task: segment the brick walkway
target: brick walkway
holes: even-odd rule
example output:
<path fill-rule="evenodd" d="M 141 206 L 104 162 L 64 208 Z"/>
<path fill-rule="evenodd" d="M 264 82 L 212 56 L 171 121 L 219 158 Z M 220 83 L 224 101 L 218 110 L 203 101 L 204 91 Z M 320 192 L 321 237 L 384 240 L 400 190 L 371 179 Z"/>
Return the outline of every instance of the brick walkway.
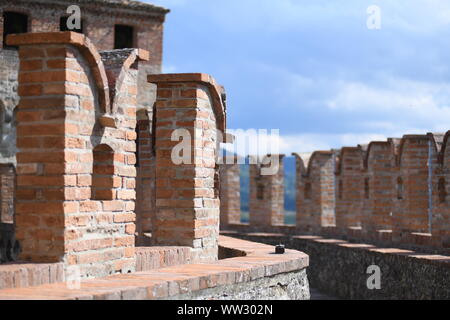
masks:
<path fill-rule="evenodd" d="M 232 285 L 303 269 L 309 265 L 309 257 L 304 253 L 288 249 L 284 255 L 275 255 L 273 246 L 220 236 L 220 246 L 245 253 L 245 256 L 238 257 L 200 264 L 190 264 L 167 267 L 145 272 L 138 272 L 131 274 L 120 274 L 102 278 L 82 281 L 79 289 L 71 289 L 63 282 L 32 287 L 0 290 L 0 300 L 77 300 L 81 299 L 92 300 L 100 299 L 127 300 L 160 299 L 170 299 L 170 297 L 225 285 Z"/>

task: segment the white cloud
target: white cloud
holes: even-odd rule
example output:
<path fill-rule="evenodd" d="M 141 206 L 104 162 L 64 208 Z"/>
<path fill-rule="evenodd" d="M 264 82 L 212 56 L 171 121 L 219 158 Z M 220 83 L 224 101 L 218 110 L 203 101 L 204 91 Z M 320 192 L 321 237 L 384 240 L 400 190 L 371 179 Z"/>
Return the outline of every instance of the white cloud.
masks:
<path fill-rule="evenodd" d="M 384 141 L 389 137 L 382 134 L 373 133 L 357 134 L 350 133 L 342 134 L 305 134 L 283 135 L 270 134 L 270 132 L 261 134 L 257 134 L 256 130 L 241 131 L 229 131 L 236 136 L 235 144 L 223 145 L 224 149 L 233 154 L 234 153 L 244 157 L 250 155 L 283 154 L 290 155 L 294 152 L 299 153 L 311 152 L 321 150 L 329 150 L 333 148 L 340 148 L 344 146 L 355 146 L 359 144 L 367 144 L 372 141 Z"/>
<path fill-rule="evenodd" d="M 421 122 L 430 129 L 433 129 L 437 119 L 450 119 L 450 83 L 444 83 L 422 82 L 396 78 L 389 78 L 381 85 L 377 86 L 373 86 L 363 83 L 345 82 L 338 85 L 338 92 L 336 96 L 332 97 L 326 102 L 326 106 L 331 109 L 349 113 L 354 112 L 383 113 L 388 120 L 390 115 L 397 117 L 397 123 L 386 121 L 379 123 L 381 127 L 393 129 L 398 127 L 398 123 L 410 123 Z M 373 126 L 376 122 L 367 121 Z"/>
<path fill-rule="evenodd" d="M 292 134 L 283 134 L 278 138 L 262 135 L 260 145 L 279 145 L 280 153 L 302 152 L 356 145 L 410 133 L 442 132 L 450 129 L 450 84 L 447 80 L 450 71 L 446 57 L 450 47 L 443 39 L 448 38 L 450 19 L 450 0 L 347 0 L 343 1 L 253 0 L 149 0 L 172 9 L 172 15 L 178 19 L 173 32 L 186 38 L 185 31 L 196 37 L 195 28 L 212 30 L 212 35 L 203 47 L 195 43 L 178 57 L 184 61 L 171 61 L 172 65 L 164 66 L 164 72 L 178 72 L 185 69 L 186 61 L 195 61 L 204 69 L 220 70 L 215 64 L 231 68 L 231 72 L 222 72 L 221 82 L 225 81 L 245 90 L 239 96 L 228 90 L 231 114 L 242 119 L 241 126 L 258 126 L 259 122 L 269 123 L 261 110 L 278 109 L 278 113 L 266 112 L 272 117 L 277 116 Z M 382 30 L 370 31 L 366 29 L 367 6 L 378 4 L 382 11 Z M 219 43 L 228 43 L 231 51 L 211 51 L 215 61 L 204 59 L 206 48 L 220 48 Z M 249 92 L 265 96 L 254 104 Z M 241 101 L 251 101 L 244 108 Z M 208 62 L 207 68 L 203 68 L 202 62 Z"/>

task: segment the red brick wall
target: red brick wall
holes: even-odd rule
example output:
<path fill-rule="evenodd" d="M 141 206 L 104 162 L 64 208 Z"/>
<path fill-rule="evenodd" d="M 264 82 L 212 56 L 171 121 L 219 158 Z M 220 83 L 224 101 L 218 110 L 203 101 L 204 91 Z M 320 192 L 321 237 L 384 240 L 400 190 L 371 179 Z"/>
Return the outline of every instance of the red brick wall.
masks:
<path fill-rule="evenodd" d="M 297 184 L 300 188 L 297 194 L 297 224 L 302 230 L 315 232 L 319 231 L 321 227 L 335 226 L 335 160 L 334 153 L 329 151 L 319 151 L 312 154 L 308 162 L 308 167 L 304 168 L 301 157 L 297 156 Z"/>
<path fill-rule="evenodd" d="M 135 28 L 135 47 L 151 51 L 152 55 L 148 64 L 160 69 L 162 61 L 162 57 L 163 23 L 165 18 L 165 14 L 156 11 L 152 13 L 129 7 L 127 10 L 119 9 L 107 4 L 91 3 L 86 2 L 84 3 L 75 3 L 81 7 L 81 17 L 83 21 L 84 33 L 100 51 L 114 49 L 114 25 L 119 24 L 131 26 Z M 12 11 L 19 12 L 29 15 L 29 32 L 55 32 L 59 31 L 60 18 L 67 15 L 66 11 L 68 7 L 73 4 L 68 1 L 49 1 L 47 4 L 45 1 L 15 0 L 5 0 L 0 5 L 0 17 L 4 11 Z M 3 31 L 3 23 L 0 24 L 1 31 Z M 0 42 L 0 46 L 3 46 L 3 42 Z M 3 32 L 0 33 L 2 39 Z"/>
<path fill-rule="evenodd" d="M 138 161 L 137 166 L 137 193 L 136 206 L 137 222 L 138 242 L 141 244 L 145 243 L 145 234 L 152 232 L 152 221 L 154 218 L 155 210 L 155 160 L 153 142 L 151 131 L 151 120 L 147 111 L 141 109 L 138 113 L 137 133 L 138 131 L 137 144 L 137 157 Z"/>
<path fill-rule="evenodd" d="M 395 207 L 393 215 L 393 239 L 396 241 L 408 241 L 410 232 L 429 233 L 429 220 L 428 216 L 429 204 L 429 187 L 428 183 L 429 173 L 428 169 L 429 147 L 429 137 L 426 135 L 413 135 L 403 137 L 399 153 L 399 163 L 398 176 L 403 180 L 403 195 L 402 199 L 395 199 Z M 394 181 L 397 181 L 397 189 L 398 187 L 398 178 L 394 177 Z"/>
<path fill-rule="evenodd" d="M 450 248 L 450 168 L 450 130 L 443 138 L 442 148 L 439 157 L 439 163 L 437 164 L 437 168 L 433 177 L 433 216 L 432 227 L 433 245 L 434 245 L 440 248 Z"/>
<path fill-rule="evenodd" d="M 149 82 L 157 84 L 156 122 L 155 141 L 156 163 L 156 212 L 153 224 L 153 239 L 156 244 L 163 245 L 188 246 L 192 248 L 193 261 L 205 261 L 218 260 L 218 241 L 220 210 L 220 205 L 217 182 L 218 168 L 216 161 L 218 149 L 218 130 L 224 130 L 224 111 L 221 99 L 221 91 L 212 78 L 203 74 L 176 74 L 174 75 L 159 75 L 149 76 Z M 182 163 L 175 162 L 172 154 L 181 141 L 188 141 L 189 150 L 184 150 L 188 158 Z M 177 128 L 190 136 L 174 141 L 171 136 Z"/>
<path fill-rule="evenodd" d="M 232 226 L 236 230 L 292 233 L 297 232 L 343 237 L 354 239 L 359 238 L 387 243 L 398 242 L 415 247 L 434 247 L 444 251 L 450 247 L 450 214 L 449 195 L 450 167 L 449 130 L 448 134 L 406 135 L 401 139 L 391 138 L 384 142 L 371 142 L 367 148 L 363 146 L 342 148 L 339 153 L 335 151 L 319 151 L 309 155 L 296 155 L 296 186 L 297 222 L 296 229 L 276 226 L 273 216 L 281 211 L 271 202 L 272 186 L 272 177 L 259 176 L 260 168 L 256 165 L 250 165 L 251 189 L 251 226 Z M 333 214 L 336 214 L 336 228 L 333 227 Z"/>
<path fill-rule="evenodd" d="M 258 164 L 254 164 L 250 163 L 249 167 L 250 185 L 249 205 L 250 225 L 255 226 L 267 226 L 284 224 L 284 170 L 283 161 L 284 155 L 272 155 L 270 156 L 266 156 L 266 159 L 271 158 L 278 157 L 279 166 L 275 174 L 265 175 L 261 174 L 262 168 L 267 167 L 264 160 Z"/>
<path fill-rule="evenodd" d="M 240 199 L 240 166 L 235 158 L 234 164 L 222 164 L 220 167 L 220 216 L 221 228 L 226 227 L 230 224 L 235 224 L 240 223 L 241 218 Z"/>
<path fill-rule="evenodd" d="M 363 192 L 362 227 L 366 237 L 372 238 L 376 238 L 378 232 L 383 230 L 386 231 L 392 229 L 392 217 L 394 197 L 396 197 L 395 186 L 394 182 L 395 178 L 394 174 L 396 165 L 395 148 L 392 141 L 386 142 L 373 142 L 369 144 L 368 150 L 365 161 L 365 166 Z"/>
<path fill-rule="evenodd" d="M 339 157 L 339 164 L 337 168 L 336 180 L 337 184 L 336 191 L 336 227 L 346 233 L 346 228 L 353 227 L 361 227 L 361 219 L 363 192 L 363 188 L 364 184 L 362 172 L 363 170 L 363 151 L 361 147 L 346 147 L 341 150 Z"/>
<path fill-rule="evenodd" d="M 155 97 L 155 86 L 147 82 L 147 74 L 161 73 L 162 69 L 163 43 L 163 25 L 167 11 L 161 8 L 147 9 L 143 10 L 134 4 L 125 5 L 121 4 L 103 3 L 96 1 L 85 1 L 73 3 L 67 0 L 37 1 L 29 0 L 2 0 L 0 4 L 0 57 L 2 56 L 3 36 L 3 11 L 14 11 L 29 15 L 29 32 L 52 32 L 59 31 L 60 18 L 67 15 L 66 11 L 68 6 L 75 4 L 80 5 L 85 35 L 90 38 L 94 45 L 100 50 L 114 50 L 114 27 L 117 23 L 133 27 L 135 32 L 134 47 L 144 49 L 151 52 L 150 59 L 140 63 L 138 79 L 138 108 L 146 110 L 150 113 L 150 120 Z M 11 62 L 11 57 L 6 59 L 0 59 L 0 71 L 4 70 L 9 73 L 6 77 L 10 81 L 4 81 L 0 87 L 0 100 L 8 100 L 9 109 L 16 106 L 17 93 L 13 89 L 17 81 L 13 79 L 17 69 Z M 7 146 L 9 152 L 15 153 L 14 146 Z M 2 147 L 0 144 L 0 153 Z"/>
<path fill-rule="evenodd" d="M 21 99 L 17 113 L 17 179 L 16 234 L 22 246 L 22 259 L 35 262 L 65 262 L 67 266 L 78 265 L 82 277 L 96 277 L 117 272 L 127 272 L 135 269 L 134 241 L 135 222 L 136 132 L 136 107 L 137 69 L 124 69 L 121 75 L 121 81 L 109 103 L 108 82 L 101 58 L 92 45 L 83 36 L 73 33 L 29 34 L 15 37 L 13 43 L 20 45 L 20 61 L 19 92 Z M 101 166 L 106 161 L 101 155 L 96 163 L 93 151 L 100 145 L 113 152 L 112 166 Z M 100 186 L 102 190 L 109 187 L 108 195 L 95 196 L 93 189 Z M 98 173 L 105 180 L 97 179 L 93 172 Z"/>

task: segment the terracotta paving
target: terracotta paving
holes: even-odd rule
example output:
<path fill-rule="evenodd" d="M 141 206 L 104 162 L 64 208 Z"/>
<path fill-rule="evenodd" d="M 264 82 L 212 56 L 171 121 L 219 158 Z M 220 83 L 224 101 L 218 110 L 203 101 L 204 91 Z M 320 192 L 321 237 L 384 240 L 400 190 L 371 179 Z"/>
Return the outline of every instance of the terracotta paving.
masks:
<path fill-rule="evenodd" d="M 221 260 L 209 263 L 180 265 L 129 274 L 120 274 L 98 279 L 82 280 L 78 287 L 63 282 L 32 287 L 0 290 L 0 299 L 24 300 L 45 300 L 112 299 L 168 299 L 172 296 L 223 285 L 252 281 L 263 277 L 302 269 L 308 266 L 309 258 L 305 253 L 288 249 L 284 255 L 275 255 L 273 246 L 246 241 L 228 237 L 220 236 L 219 242 L 220 246 L 233 250 L 245 251 L 246 256 Z"/>

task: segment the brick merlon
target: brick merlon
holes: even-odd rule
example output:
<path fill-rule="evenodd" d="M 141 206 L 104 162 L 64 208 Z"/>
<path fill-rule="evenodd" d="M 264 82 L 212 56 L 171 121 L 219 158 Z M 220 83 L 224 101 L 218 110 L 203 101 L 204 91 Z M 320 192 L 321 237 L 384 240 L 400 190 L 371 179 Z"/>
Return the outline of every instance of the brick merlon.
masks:
<path fill-rule="evenodd" d="M 213 108 L 217 121 L 218 125 L 218 129 L 225 133 L 226 127 L 226 105 L 223 97 L 225 93 L 224 88 L 217 83 L 213 77 L 207 74 L 201 73 L 184 73 L 180 74 L 156 74 L 148 75 L 148 82 L 156 84 L 171 83 L 197 83 L 205 86 L 209 89 L 213 104 Z"/>
<path fill-rule="evenodd" d="M 7 37 L 6 41 L 8 45 L 21 46 L 58 44 L 65 45 L 71 45 L 77 47 L 90 66 L 95 82 L 97 89 L 100 108 L 107 114 L 111 114 L 111 107 L 108 81 L 105 69 L 100 55 L 96 48 L 88 38 L 82 34 L 68 31 L 70 32 L 29 33 L 21 34 L 12 34 Z M 144 51 L 141 55 L 145 56 Z"/>

